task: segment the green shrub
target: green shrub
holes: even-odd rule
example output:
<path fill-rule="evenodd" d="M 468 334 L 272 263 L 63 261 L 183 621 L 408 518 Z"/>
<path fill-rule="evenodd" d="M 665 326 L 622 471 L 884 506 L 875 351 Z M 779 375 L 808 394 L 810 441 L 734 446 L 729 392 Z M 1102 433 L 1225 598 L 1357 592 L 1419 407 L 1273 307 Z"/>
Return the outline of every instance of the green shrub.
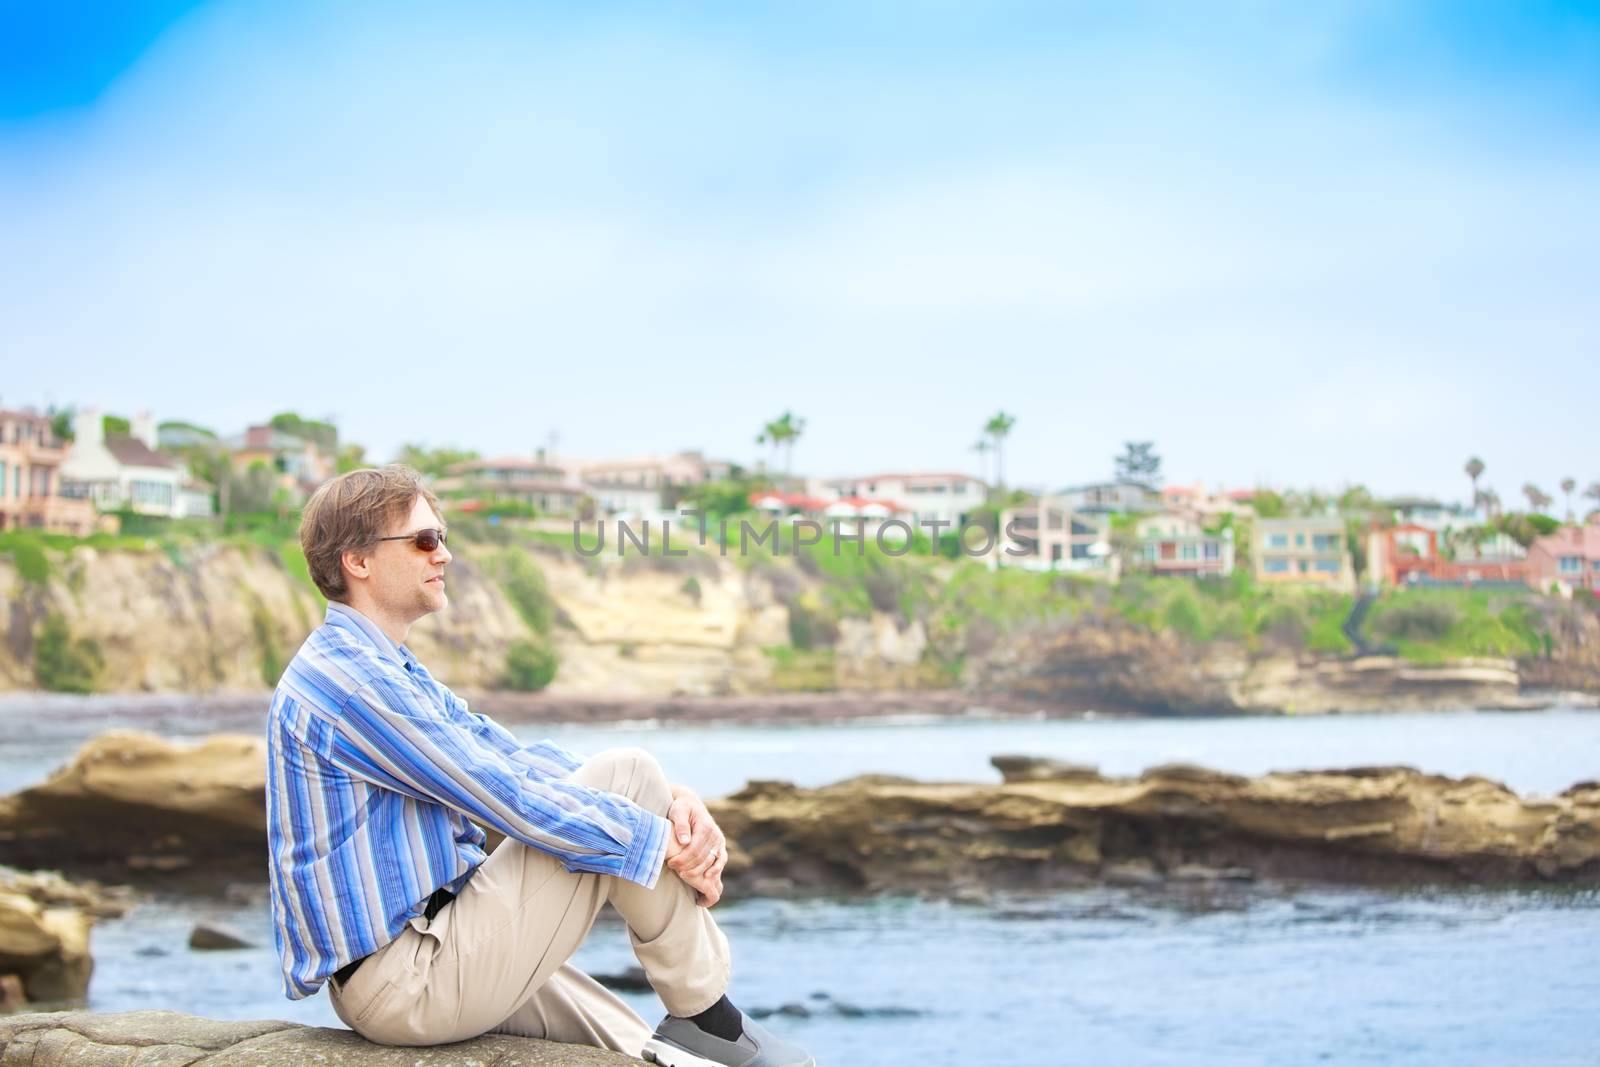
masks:
<path fill-rule="evenodd" d="M 35 643 L 35 678 L 42 689 L 59 692 L 92 693 L 104 662 L 97 643 L 87 639 L 73 639 L 67 619 L 58 614 L 51 614 L 41 624 Z"/>
<path fill-rule="evenodd" d="M 528 555 L 512 548 L 499 554 L 497 568 L 502 587 L 521 617 L 534 632 L 541 635 L 548 635 L 554 619 L 554 605 L 542 572 Z"/>
<path fill-rule="evenodd" d="M 285 667 L 285 662 L 271 614 L 259 598 L 250 592 L 253 633 L 261 660 L 261 679 L 267 687 L 276 687 Z"/>
<path fill-rule="evenodd" d="M 51 571 L 51 563 L 42 545 L 30 538 L 17 536 L 6 539 L 13 561 L 22 580 L 28 585 L 43 585 L 48 582 Z"/>
<path fill-rule="evenodd" d="M 1377 615 L 1371 622 L 1372 633 L 1381 639 L 1395 641 L 1427 642 L 1443 640 L 1462 615 L 1453 604 L 1437 599 L 1429 598 L 1396 603 Z"/>
<path fill-rule="evenodd" d="M 1163 614 L 1163 621 L 1167 628 L 1174 630 L 1192 640 L 1203 640 L 1205 636 L 1205 628 L 1199 605 L 1193 592 L 1189 590 L 1181 590 L 1168 599 Z"/>
<path fill-rule="evenodd" d="M 558 666 L 558 660 L 554 651 L 546 644 L 526 641 L 512 643 L 508 651 L 503 684 L 505 688 L 523 692 L 536 692 L 548 686 L 555 676 Z"/>

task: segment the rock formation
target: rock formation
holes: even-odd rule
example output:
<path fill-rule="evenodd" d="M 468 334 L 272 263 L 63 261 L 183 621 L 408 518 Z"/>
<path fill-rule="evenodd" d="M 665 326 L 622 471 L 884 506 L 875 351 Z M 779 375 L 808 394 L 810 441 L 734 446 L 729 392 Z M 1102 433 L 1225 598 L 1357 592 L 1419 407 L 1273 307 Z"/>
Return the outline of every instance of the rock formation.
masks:
<path fill-rule="evenodd" d="M 1600 783 L 1582 783 L 1553 798 L 1524 799 L 1486 778 L 1449 779 L 1402 768 L 1280 773 L 1252 779 L 1176 765 L 1154 768 L 1138 778 L 1106 778 L 1068 767 L 1064 777 L 1023 780 L 1004 784 L 922 783 L 878 775 L 813 789 L 760 781 L 711 807 L 734 843 L 726 876 L 731 893 L 914 891 L 958 895 L 969 890 L 1051 888 L 1131 879 L 1131 872 L 1148 872 L 1147 880 L 1268 877 L 1346 883 L 1600 884 Z"/>
<path fill-rule="evenodd" d="M 0 867 L 0 981 L 7 990 L 3 999 L 14 1002 L 82 999 L 93 968 L 89 950 L 89 931 L 96 918 L 120 915 L 130 903 L 124 895 L 102 891 L 97 886 L 72 884 L 53 872 L 26 873 Z"/>
<path fill-rule="evenodd" d="M 186 1067 L 203 1061 L 206 1067 L 299 1067 L 312 1063 L 336 1067 L 454 1067 L 471 1064 L 492 1064 L 496 1067 L 620 1067 L 640 1061 L 613 1052 L 502 1035 L 490 1035 L 455 1044 L 425 1048 L 406 1048 L 371 1044 L 350 1030 L 308 1027 L 283 1021 L 225 1022 L 165 1011 L 100 1014 L 84 1012 L 0 1016 L 0 1062 L 9 1067 L 125 1067 L 133 1064 L 166 1067 Z"/>
<path fill-rule="evenodd" d="M 1156 877 L 1190 867 L 1346 883 L 1600 883 L 1600 783 L 1580 783 L 1555 798 L 1522 798 L 1486 778 L 1453 779 L 1388 767 L 1272 774 L 1250 779 L 1177 765 L 1152 769 L 1138 778 L 1106 778 L 1087 768 L 1017 757 L 999 758 L 1012 780 L 1001 784 L 923 782 L 871 775 L 816 789 L 760 781 L 712 805 L 734 844 L 727 877 L 734 893 L 905 890 L 947 892 L 967 887 L 1049 887 L 1093 882 L 1145 863 Z M 265 856 L 263 741 L 229 734 L 185 747 L 140 734 L 112 733 L 92 739 L 72 764 L 43 784 L 0 801 L 0 859 L 26 865 L 115 862 L 134 868 L 165 870 L 238 861 L 259 868 Z"/>

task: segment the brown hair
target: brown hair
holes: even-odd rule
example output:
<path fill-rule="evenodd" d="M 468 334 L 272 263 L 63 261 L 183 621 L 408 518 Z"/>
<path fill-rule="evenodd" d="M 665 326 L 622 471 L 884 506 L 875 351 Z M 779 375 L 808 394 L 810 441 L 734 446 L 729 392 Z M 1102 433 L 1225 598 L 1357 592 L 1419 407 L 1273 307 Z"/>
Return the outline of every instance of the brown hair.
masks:
<path fill-rule="evenodd" d="M 436 496 L 423 484 L 419 472 L 396 463 L 385 467 L 354 470 L 337 477 L 319 487 L 304 507 L 299 531 L 302 549 L 313 581 L 328 600 L 344 602 L 349 593 L 341 562 L 342 553 L 369 547 L 385 534 L 386 527 L 405 518 L 420 495 L 438 516 L 440 509 Z"/>

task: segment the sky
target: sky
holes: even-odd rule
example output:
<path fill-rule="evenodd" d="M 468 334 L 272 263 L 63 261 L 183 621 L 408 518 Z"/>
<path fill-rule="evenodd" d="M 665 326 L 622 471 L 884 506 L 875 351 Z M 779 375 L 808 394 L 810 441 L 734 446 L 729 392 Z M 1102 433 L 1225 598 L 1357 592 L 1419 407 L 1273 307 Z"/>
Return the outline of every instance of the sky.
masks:
<path fill-rule="evenodd" d="M 327 418 L 381 461 L 407 442 L 525 455 L 538 446 L 596 459 L 689 449 L 753 464 L 761 425 L 789 409 L 806 422 L 792 457 L 797 474 L 981 469 L 974 443 L 997 410 L 1016 418 L 1004 450 L 1007 483 L 1054 488 L 1107 477 L 1124 440 L 1154 440 L 1170 484 L 1342 488 L 1466 497 L 1469 455 L 1509 505 L 1528 481 L 1557 496 L 1560 479 L 1600 480 L 1600 4 L 1524 3 L 905 3 L 645 4 L 56 2 L 0 2 L 0 406 L 83 406 L 197 422 L 230 434 L 284 409 Z"/>

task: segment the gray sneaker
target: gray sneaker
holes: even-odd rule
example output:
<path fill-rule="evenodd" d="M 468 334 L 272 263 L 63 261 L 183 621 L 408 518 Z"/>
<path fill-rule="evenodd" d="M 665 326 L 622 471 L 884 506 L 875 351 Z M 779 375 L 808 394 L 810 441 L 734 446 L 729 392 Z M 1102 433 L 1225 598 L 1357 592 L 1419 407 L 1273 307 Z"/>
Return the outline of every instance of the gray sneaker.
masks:
<path fill-rule="evenodd" d="M 707 1033 L 687 1019 L 666 1016 L 642 1051 L 643 1060 L 665 1067 L 815 1067 L 815 1060 L 801 1048 L 777 1038 L 744 1014 L 742 1021 L 744 1032 L 736 1042 L 729 1042 Z"/>

